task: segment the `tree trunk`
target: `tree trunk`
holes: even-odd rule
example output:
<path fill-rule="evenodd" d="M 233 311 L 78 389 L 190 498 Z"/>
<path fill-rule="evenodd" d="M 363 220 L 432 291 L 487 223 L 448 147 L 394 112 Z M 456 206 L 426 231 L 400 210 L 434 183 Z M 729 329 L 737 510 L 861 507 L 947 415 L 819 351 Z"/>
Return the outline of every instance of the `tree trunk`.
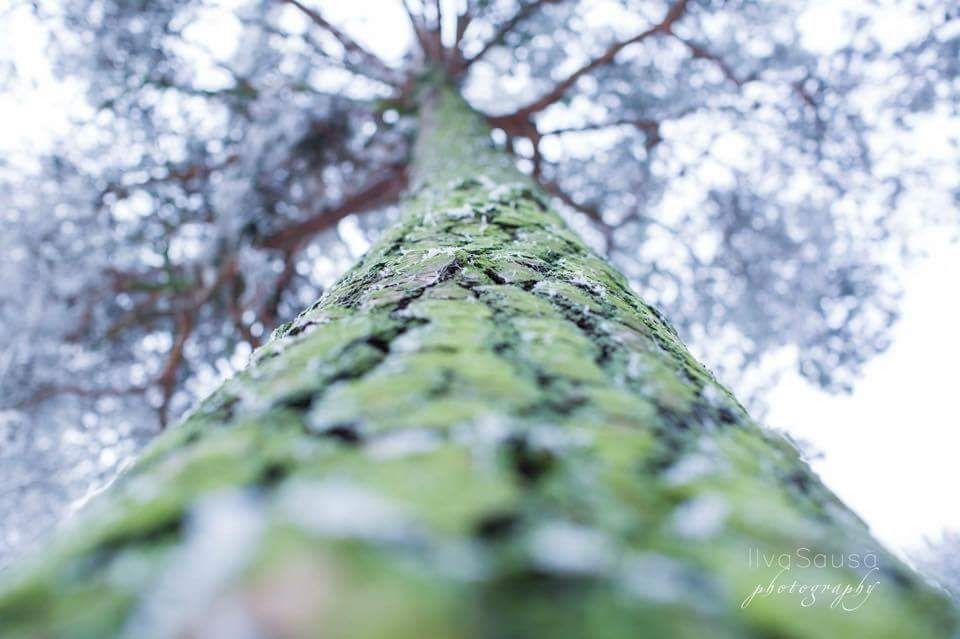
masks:
<path fill-rule="evenodd" d="M 945 637 L 956 631 L 956 615 L 944 599 L 872 539 L 863 523 L 827 491 L 785 439 L 759 428 L 708 371 L 690 356 L 670 325 L 632 292 L 623 276 L 585 247 L 509 160 L 492 148 L 486 126 L 451 89 L 435 88 L 425 92 L 413 170 L 414 185 L 401 220 L 329 291 L 253 356 L 251 364 L 151 447 L 45 556 L 15 572 L 0 597 L 0 636 L 7 637 L 722 637 Z"/>

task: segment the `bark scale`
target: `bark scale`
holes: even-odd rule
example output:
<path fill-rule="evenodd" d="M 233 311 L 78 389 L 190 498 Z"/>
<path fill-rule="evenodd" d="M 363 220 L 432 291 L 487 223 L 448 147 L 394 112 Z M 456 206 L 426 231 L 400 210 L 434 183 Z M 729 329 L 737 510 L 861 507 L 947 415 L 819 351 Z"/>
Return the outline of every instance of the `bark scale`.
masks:
<path fill-rule="evenodd" d="M 206 400 L 182 425 L 165 434 L 44 556 L 13 574 L 0 595 L 0 637 L 766 637 L 947 637 L 958 631 L 956 614 L 943 598 L 872 539 L 863 523 L 826 490 L 785 440 L 755 425 L 737 402 L 687 351 L 667 322 L 633 293 L 625 280 L 569 230 L 530 182 L 490 145 L 487 127 L 452 90 L 436 89 L 426 95 L 406 214 L 342 280 L 255 354 L 249 367 Z M 777 590 L 795 580 L 810 585 L 863 587 L 838 599 L 836 590 L 799 595 Z M 804 567 L 822 554 L 830 564 Z M 773 594 L 754 593 L 773 582 Z"/>

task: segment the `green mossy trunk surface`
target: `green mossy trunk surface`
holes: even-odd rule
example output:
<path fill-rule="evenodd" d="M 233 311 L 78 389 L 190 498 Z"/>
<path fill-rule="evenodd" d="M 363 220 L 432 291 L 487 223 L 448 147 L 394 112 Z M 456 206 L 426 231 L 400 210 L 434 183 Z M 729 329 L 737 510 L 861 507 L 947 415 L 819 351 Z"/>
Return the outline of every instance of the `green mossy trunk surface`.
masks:
<path fill-rule="evenodd" d="M 8 574 L 0 598 L 0 638 L 202 637 L 577 637 L 938 638 L 955 636 L 958 621 L 948 603 L 871 537 L 864 524 L 829 492 L 785 440 L 757 426 L 729 393 L 688 352 L 666 320 L 634 294 L 623 276 L 583 245 L 526 178 L 489 144 L 489 130 L 452 90 L 436 89 L 425 97 L 414 165 L 416 179 L 402 219 L 328 292 L 256 353 L 247 369 L 223 385 L 182 424 L 164 435 L 40 557 Z M 838 606 L 834 591 L 803 597 L 780 592 L 746 601 L 758 584 L 792 584 L 875 585 L 869 596 L 848 594 Z M 800 567 L 806 556 L 877 558 L 877 570 L 854 566 Z M 789 572 L 760 559 L 792 555 Z"/>

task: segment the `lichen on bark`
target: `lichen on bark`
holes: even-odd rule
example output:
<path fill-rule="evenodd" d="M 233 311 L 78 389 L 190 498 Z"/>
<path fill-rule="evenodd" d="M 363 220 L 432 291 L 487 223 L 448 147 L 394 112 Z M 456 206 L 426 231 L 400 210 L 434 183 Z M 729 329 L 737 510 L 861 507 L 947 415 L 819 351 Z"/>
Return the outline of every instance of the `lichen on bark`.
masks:
<path fill-rule="evenodd" d="M 957 616 L 944 599 L 872 539 L 863 523 L 828 492 L 786 441 L 756 425 L 731 395 L 689 354 L 670 325 L 632 292 L 627 281 L 570 231 L 536 188 L 489 144 L 489 130 L 452 90 L 435 88 L 425 97 L 413 186 L 403 218 L 333 288 L 255 353 L 249 366 L 205 401 L 183 424 L 161 437 L 44 557 L 15 572 L 0 595 L 0 637 L 207 637 L 238 627 L 251 636 L 302 637 L 634 637 L 946 637 L 957 631 Z M 757 585 L 774 580 L 781 567 L 753 560 L 805 548 L 831 557 L 874 554 L 880 567 L 867 578 L 880 583 L 857 612 L 845 612 L 827 592 L 806 608 L 796 596 L 758 596 L 741 606 Z M 791 571 L 808 583 L 857 585 L 864 571 L 847 566 Z"/>

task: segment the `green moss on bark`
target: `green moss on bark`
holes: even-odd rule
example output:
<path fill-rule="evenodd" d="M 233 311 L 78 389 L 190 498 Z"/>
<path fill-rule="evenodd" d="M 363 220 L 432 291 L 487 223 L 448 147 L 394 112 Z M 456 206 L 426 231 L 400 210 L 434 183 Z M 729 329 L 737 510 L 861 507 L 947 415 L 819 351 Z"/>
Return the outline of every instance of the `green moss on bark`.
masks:
<path fill-rule="evenodd" d="M 871 538 L 864 525 L 827 491 L 786 441 L 756 426 L 732 396 L 687 352 L 670 325 L 632 292 L 623 277 L 584 246 L 522 175 L 490 147 L 484 125 L 452 92 L 439 90 L 427 98 L 408 213 L 341 281 L 254 355 L 251 365 L 204 402 L 190 418 L 160 439 L 46 556 L 12 574 L 0 596 L 0 637 L 207 637 L 230 622 L 265 636 L 302 637 L 586 637 L 946 637 L 957 631 L 950 605 Z M 756 586 L 774 580 L 781 567 L 763 565 L 750 553 L 793 553 L 802 548 L 833 557 L 874 554 L 879 566 L 866 579 L 877 587 L 857 612 L 844 612 L 827 593 L 807 608 L 794 596 L 760 596 L 741 606 Z M 858 585 L 865 570 L 849 566 L 790 570 L 788 582 Z"/>

